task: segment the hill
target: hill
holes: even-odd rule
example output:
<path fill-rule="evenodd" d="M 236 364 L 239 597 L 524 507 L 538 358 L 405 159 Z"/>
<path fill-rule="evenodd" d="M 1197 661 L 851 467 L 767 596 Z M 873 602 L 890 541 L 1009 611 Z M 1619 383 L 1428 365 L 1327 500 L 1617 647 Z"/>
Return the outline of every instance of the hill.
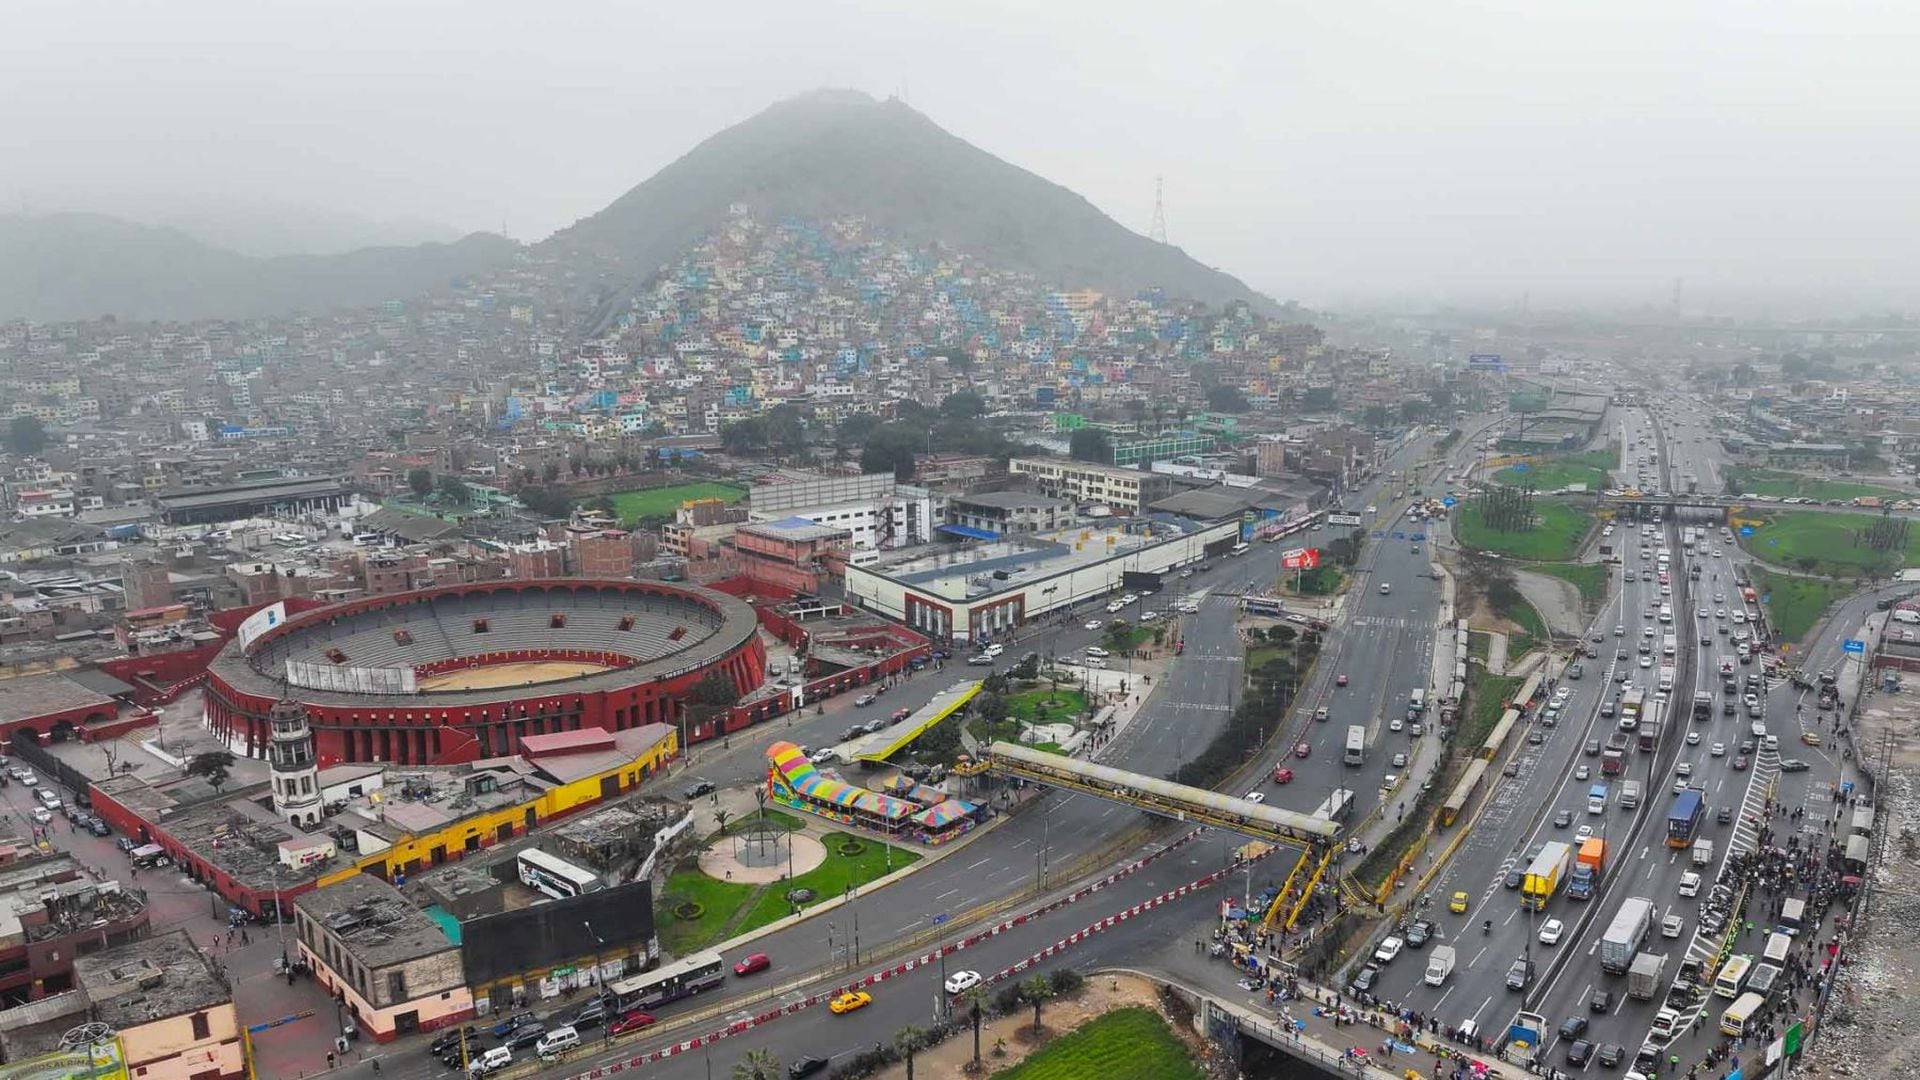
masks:
<path fill-rule="evenodd" d="M 1205 267 L 1180 250 L 1129 231 L 1073 192 L 970 145 L 897 100 L 880 101 L 853 91 L 817 91 L 784 101 L 709 138 L 604 209 L 557 234 L 544 243 L 623 259 L 639 275 L 650 275 L 724 220 L 730 204 L 748 204 L 764 220 L 861 215 L 902 239 L 945 244 L 1002 268 L 1027 271 L 1045 279 L 1124 295 L 1157 286 L 1173 296 L 1218 303 L 1241 299 L 1269 311 L 1274 305 L 1232 276 Z"/>
<path fill-rule="evenodd" d="M 255 258 L 208 246 L 178 230 L 143 226 L 101 215 L 69 213 L 30 217 L 0 216 L 0 318 L 55 320 L 88 319 L 109 314 L 129 320 L 179 320 L 246 317 L 366 306 L 384 300 L 446 291 L 455 279 L 505 265 L 519 248 L 512 240 L 480 232 L 448 244 L 366 248 L 335 255 Z"/>

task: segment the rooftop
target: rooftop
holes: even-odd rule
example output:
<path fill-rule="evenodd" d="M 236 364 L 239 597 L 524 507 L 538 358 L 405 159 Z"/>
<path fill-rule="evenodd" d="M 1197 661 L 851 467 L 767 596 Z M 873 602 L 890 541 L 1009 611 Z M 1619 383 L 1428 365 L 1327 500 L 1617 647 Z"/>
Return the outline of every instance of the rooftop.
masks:
<path fill-rule="evenodd" d="M 950 501 L 957 506 L 961 504 L 1009 509 L 1062 507 L 1070 505 L 1069 500 L 1034 493 L 1011 491 L 983 492 L 952 496 Z"/>
<path fill-rule="evenodd" d="M 346 488 L 339 479 L 331 477 L 305 477 L 301 478 L 277 478 L 209 488 L 187 488 L 162 493 L 154 498 L 155 504 L 165 510 L 183 510 L 275 499 L 309 497 L 331 494 L 345 494 Z"/>
<path fill-rule="evenodd" d="M 230 987 L 194 943 L 185 929 L 178 929 L 74 958 L 75 979 L 92 1003 L 95 1017 L 116 1031 L 127 1031 L 158 1019 L 189 1014 L 233 1002 Z"/>
<path fill-rule="evenodd" d="M 112 716 L 118 708 L 111 698 L 82 684 L 63 672 L 0 679 L 0 718 L 10 719 L 31 718 L 69 710 L 100 708 Z"/>
<path fill-rule="evenodd" d="M 406 899 L 396 887 L 370 874 L 357 874 L 340 882 L 295 898 L 294 908 L 337 936 L 350 953 L 365 966 L 375 970 L 457 948 L 436 921 Z"/>
<path fill-rule="evenodd" d="M 1126 556 L 1185 534 L 1173 523 L 1112 520 L 1115 524 L 1096 524 L 955 547 L 907 549 L 851 572 L 868 572 L 950 600 L 969 600 L 1107 561 L 1124 561 Z M 1121 567 L 1115 566 L 1113 572 L 1117 582 Z"/>
<path fill-rule="evenodd" d="M 850 531 L 844 528 L 819 524 L 807 518 L 795 516 L 772 521 L 741 524 L 736 531 L 750 534 L 771 536 L 775 538 L 798 542 L 844 538 L 851 536 Z"/>

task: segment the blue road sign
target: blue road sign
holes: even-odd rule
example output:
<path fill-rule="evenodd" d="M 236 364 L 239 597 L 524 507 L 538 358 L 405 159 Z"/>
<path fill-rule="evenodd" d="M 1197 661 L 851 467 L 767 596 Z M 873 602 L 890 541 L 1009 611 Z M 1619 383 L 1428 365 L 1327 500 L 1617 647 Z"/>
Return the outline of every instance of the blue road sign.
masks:
<path fill-rule="evenodd" d="M 1743 525 L 1740 529 L 1740 535 L 1747 537 L 1753 536 L 1754 532 L 1753 526 Z"/>
<path fill-rule="evenodd" d="M 1853 654 L 1864 654 L 1865 650 L 1865 641 L 1857 639 L 1845 639 L 1842 644 L 1843 652 Z"/>
<path fill-rule="evenodd" d="M 1453 496 L 1449 496 L 1442 499 L 1443 506 L 1450 508 L 1456 505 L 1457 500 Z"/>

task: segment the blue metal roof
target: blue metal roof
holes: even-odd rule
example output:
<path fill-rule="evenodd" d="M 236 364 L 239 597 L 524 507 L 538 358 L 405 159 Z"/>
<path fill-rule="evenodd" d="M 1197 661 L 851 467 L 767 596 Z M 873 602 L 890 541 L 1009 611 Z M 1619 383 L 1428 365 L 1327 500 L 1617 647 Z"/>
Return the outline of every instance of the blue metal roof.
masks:
<path fill-rule="evenodd" d="M 967 526 L 951 524 L 941 524 L 936 530 L 953 535 L 973 539 L 987 541 L 997 540 L 1001 538 L 1001 534 L 990 531 Z"/>

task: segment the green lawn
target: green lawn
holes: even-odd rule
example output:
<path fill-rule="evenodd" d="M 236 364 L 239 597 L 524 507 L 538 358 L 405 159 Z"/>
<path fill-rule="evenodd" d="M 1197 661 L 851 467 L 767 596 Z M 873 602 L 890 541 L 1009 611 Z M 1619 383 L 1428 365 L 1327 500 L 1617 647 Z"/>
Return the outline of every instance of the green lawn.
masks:
<path fill-rule="evenodd" d="M 776 830 L 799 831 L 806 825 L 797 815 L 777 809 L 768 808 L 763 810 L 757 810 L 728 822 L 726 833 L 733 835 L 741 835 L 747 833 L 754 825 L 757 819 L 763 814 L 767 824 Z"/>
<path fill-rule="evenodd" d="M 1841 479 L 1830 479 L 1775 470 L 1755 469 L 1742 469 L 1728 471 L 1731 489 L 1735 493 L 1783 497 L 1803 497 L 1821 499 L 1850 499 L 1869 496 L 1903 498 L 1911 496 L 1913 492 L 1889 486 L 1881 486 Z"/>
<path fill-rule="evenodd" d="M 1850 594 L 1853 590 L 1849 584 L 1828 579 L 1800 577 L 1759 571 L 1754 574 L 1754 589 L 1768 600 L 1764 603 L 1772 625 L 1786 641 L 1797 643 L 1812 629 L 1828 606 Z"/>
<path fill-rule="evenodd" d="M 792 912 L 784 894 L 788 888 L 812 889 L 816 896 L 806 907 L 843 895 L 850 884 L 865 884 L 919 861 L 921 855 L 906 848 L 887 845 L 875 839 L 844 833 L 827 833 L 821 839 L 827 849 L 827 860 L 814 870 L 800 875 L 787 887 L 775 882 L 767 887 L 732 931 L 733 935 L 741 934 L 786 917 Z M 862 851 L 852 856 L 841 854 L 837 846 L 844 840 L 858 841 Z"/>
<path fill-rule="evenodd" d="M 1087 699 L 1081 691 L 1064 686 L 1052 691 L 1043 686 L 1039 688 L 1009 695 L 1006 699 L 1010 718 L 1033 723 L 1045 723 L 1071 721 L 1085 713 L 1087 709 Z"/>
<path fill-rule="evenodd" d="M 1339 590 L 1344 580 L 1344 574 L 1338 568 L 1324 565 L 1309 571 L 1295 573 L 1283 571 L 1278 580 L 1280 585 L 1285 591 L 1299 595 L 1314 596 L 1331 595 Z"/>
<path fill-rule="evenodd" d="M 1569 505 L 1543 500 L 1536 501 L 1533 505 L 1536 522 L 1533 528 L 1522 532 L 1501 532 L 1488 527 L 1481 519 L 1479 505 L 1470 499 L 1459 508 L 1454 527 L 1456 537 L 1467 547 L 1530 561 L 1566 561 L 1573 558 L 1591 523 L 1590 515 Z"/>
<path fill-rule="evenodd" d="M 1545 644 L 1550 638 L 1543 620 L 1534 607 L 1523 601 L 1508 610 L 1498 613 L 1520 627 L 1518 631 L 1509 633 L 1508 648 L 1508 662 L 1511 663 L 1537 644 Z"/>
<path fill-rule="evenodd" d="M 1739 538 L 1743 546 L 1760 559 L 1796 569 L 1839 576 L 1860 576 L 1872 571 L 1886 573 L 1901 566 L 1920 565 L 1920 528 L 1911 528 L 1902 551 L 1879 551 L 1860 542 L 1862 533 L 1880 519 L 1878 515 L 1863 513 L 1835 513 L 1800 511 L 1770 513 L 1751 535 Z M 1751 509 L 1742 515 L 1743 519 L 1755 517 Z"/>
<path fill-rule="evenodd" d="M 697 869 L 678 871 L 669 877 L 656 904 L 656 931 L 663 949 L 675 956 L 684 956 L 708 947 L 722 939 L 731 920 L 756 892 L 756 886 L 715 880 Z M 702 906 L 704 913 L 696 919 L 683 920 L 673 914 L 674 906 L 689 900 Z"/>
<path fill-rule="evenodd" d="M 1590 611 L 1606 598 L 1609 566 L 1598 563 L 1539 563 L 1525 566 L 1525 570 L 1559 578 L 1573 584 L 1579 591 L 1582 602 Z"/>
<path fill-rule="evenodd" d="M 1468 653 L 1469 657 L 1485 662 L 1489 656 L 1491 637 L 1485 632 L 1470 632 L 1468 640 Z"/>
<path fill-rule="evenodd" d="M 1452 742 L 1456 747 L 1477 748 L 1483 743 L 1523 682 L 1519 677 L 1487 675 L 1475 668 L 1469 667 L 1469 708 L 1465 722 L 1457 731 Z"/>
<path fill-rule="evenodd" d="M 1203 1080 L 1206 1074 L 1194 1063 L 1185 1046 L 1156 1012 L 1143 1007 L 1129 1007 L 1110 1012 L 1087 1022 L 1071 1032 L 1051 1042 L 1015 1066 L 994 1074 L 994 1080 Z M 1031 1009 L 1023 1010 L 1030 1022 Z"/>
<path fill-rule="evenodd" d="M 623 524 L 631 524 L 643 518 L 671 518 L 683 502 L 691 499 L 718 498 L 730 504 L 741 501 L 746 495 L 745 489 L 733 485 L 711 482 L 697 482 L 666 487 L 616 493 L 610 496 L 617 515 Z"/>

